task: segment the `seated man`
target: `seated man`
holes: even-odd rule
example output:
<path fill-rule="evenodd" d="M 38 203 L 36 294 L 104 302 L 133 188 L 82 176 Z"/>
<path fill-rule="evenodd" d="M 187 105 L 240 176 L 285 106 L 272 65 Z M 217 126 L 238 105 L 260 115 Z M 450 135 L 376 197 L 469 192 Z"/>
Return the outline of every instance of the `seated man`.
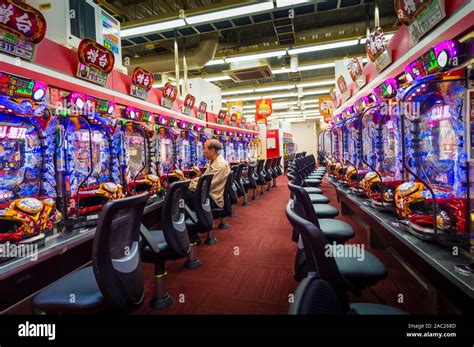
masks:
<path fill-rule="evenodd" d="M 226 181 L 231 169 L 229 164 L 220 153 L 223 147 L 219 141 L 214 139 L 209 139 L 204 145 L 203 155 L 211 162 L 204 173 L 205 174 L 214 174 L 211 184 L 210 191 L 211 196 L 218 206 L 222 208 L 224 205 L 224 192 Z M 189 186 L 186 200 L 190 203 L 193 199 L 193 195 L 200 177 L 197 177 L 192 179 Z"/>

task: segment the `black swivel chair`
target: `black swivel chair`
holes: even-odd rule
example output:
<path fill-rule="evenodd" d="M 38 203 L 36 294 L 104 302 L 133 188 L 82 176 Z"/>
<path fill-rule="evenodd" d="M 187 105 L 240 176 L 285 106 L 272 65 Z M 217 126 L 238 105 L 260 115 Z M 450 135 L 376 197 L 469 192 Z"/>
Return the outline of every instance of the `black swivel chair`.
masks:
<path fill-rule="evenodd" d="M 267 191 L 270 191 L 271 189 L 272 176 L 272 172 L 271 165 L 272 159 L 268 158 L 265 160 L 264 169 L 265 177 L 265 181 L 267 185 Z"/>
<path fill-rule="evenodd" d="M 92 266 L 88 266 L 65 276 L 50 285 L 41 291 L 34 297 L 32 302 L 35 310 L 51 314 L 77 314 L 107 312 L 115 312 L 126 313 L 131 312 L 139 308 L 143 301 L 145 293 L 144 278 L 140 258 L 139 242 L 142 217 L 145 206 L 148 200 L 148 193 L 112 201 L 105 204 L 100 214 L 93 243 L 92 258 Z"/>
<path fill-rule="evenodd" d="M 257 184 L 258 176 L 256 173 L 256 166 L 251 164 L 248 165 L 247 175 L 247 179 L 243 178 L 245 189 L 250 190 L 248 189 L 252 189 L 252 200 L 257 200 L 258 198 L 257 191 L 256 193 L 257 188 Z"/>
<path fill-rule="evenodd" d="M 281 176 L 283 174 L 281 160 L 282 162 L 282 157 L 280 157 L 282 156 L 278 157 L 276 167 L 278 176 Z"/>
<path fill-rule="evenodd" d="M 345 291 L 351 291 L 356 295 L 360 295 L 361 291 L 379 282 L 387 277 L 387 270 L 382 262 L 370 252 L 360 248 L 360 258 L 353 256 L 328 256 L 328 250 L 336 246 L 330 245 L 324 233 L 311 222 L 299 216 L 290 202 L 286 205 L 286 215 L 293 227 L 299 234 L 302 240 L 308 274 L 315 273 L 321 278 L 329 282 L 336 291 L 341 301 L 345 296 Z M 355 254 L 355 245 L 336 245 L 339 247 L 352 247 L 349 251 Z"/>
<path fill-rule="evenodd" d="M 271 164 L 271 169 L 272 183 L 273 181 L 272 187 L 275 188 L 277 187 L 277 180 L 276 180 L 278 176 L 277 166 L 278 164 L 278 158 L 273 158 Z"/>
<path fill-rule="evenodd" d="M 190 240 L 186 225 L 184 197 L 190 181 L 179 181 L 173 183 L 168 186 L 162 211 L 160 220 L 161 230 L 149 230 L 143 226 L 141 231 L 144 241 L 142 252 L 142 258 L 143 262 L 154 264 L 155 293 L 149 304 L 150 308 L 155 309 L 162 309 L 168 307 L 173 303 L 173 299 L 168 292 L 165 280 L 167 274 L 165 265 L 166 261 L 175 260 L 187 257 L 190 251 Z"/>
<path fill-rule="evenodd" d="M 258 161 L 256 170 L 258 176 L 257 183 L 260 187 L 261 188 L 260 195 L 265 195 L 266 193 L 264 189 L 264 187 L 266 183 L 265 177 L 266 175 L 264 171 L 263 167 L 265 160 L 261 159 L 259 160 Z"/>
<path fill-rule="evenodd" d="M 315 187 L 303 187 L 301 183 L 301 181 L 298 175 L 292 170 L 290 170 L 287 175 L 288 179 L 298 186 L 302 186 L 303 189 L 310 194 L 321 194 L 323 193 L 322 189 Z"/>
<path fill-rule="evenodd" d="M 294 301 L 290 306 L 289 310 L 289 314 L 294 315 L 344 315 L 348 314 L 369 315 L 406 315 L 406 312 L 395 307 L 385 305 L 368 303 L 362 303 L 348 304 L 347 296 L 343 302 L 337 295 L 335 291 L 328 282 L 315 276 L 311 276 L 304 279 L 300 284 L 295 292 Z"/>
<path fill-rule="evenodd" d="M 216 219 L 220 219 L 219 229 L 226 229 L 231 226 L 226 222 L 226 218 L 232 216 L 232 208 L 231 195 L 233 190 L 232 185 L 234 173 L 231 171 L 228 176 L 225 184 L 224 193 L 224 205 L 221 209 L 217 204 L 211 196 L 211 203 L 213 218 Z"/>
<path fill-rule="evenodd" d="M 243 197 L 242 207 L 243 206 L 249 206 L 248 197 L 247 195 L 248 187 L 246 187 L 244 178 L 243 177 L 243 172 L 244 168 L 246 165 L 242 163 L 238 165 L 238 166 L 234 172 L 234 179 L 235 185 L 237 189 L 237 193 L 238 197 Z"/>
<path fill-rule="evenodd" d="M 238 174 L 238 170 L 239 166 L 235 164 L 232 168 L 233 177 L 232 184 L 232 188 L 230 192 L 230 199 L 232 206 L 232 213 L 230 217 L 234 218 L 238 217 L 238 215 L 235 211 L 235 205 L 238 204 L 239 200 L 239 189 L 238 182 L 236 178 Z"/>
<path fill-rule="evenodd" d="M 199 233 L 207 233 L 206 244 L 213 244 L 218 243 L 213 234 L 213 220 L 210 202 L 210 188 L 213 174 L 205 174 L 200 177 L 198 181 L 191 206 L 187 204 L 185 205 L 186 217 L 186 226 L 189 234 L 191 245 L 187 260 L 184 265 L 185 268 L 190 269 L 195 269 L 201 266 L 201 263 L 197 256 L 197 251 L 196 246 L 201 243 Z"/>
<path fill-rule="evenodd" d="M 212 245 L 216 244 L 218 241 L 214 235 L 213 226 L 213 219 L 210 195 L 210 190 L 213 174 L 206 174 L 201 176 L 197 184 L 194 196 L 193 207 L 186 206 L 186 211 L 187 215 L 186 224 L 191 237 L 193 240 L 192 236 L 197 236 L 197 233 L 208 233 L 204 244 Z"/>

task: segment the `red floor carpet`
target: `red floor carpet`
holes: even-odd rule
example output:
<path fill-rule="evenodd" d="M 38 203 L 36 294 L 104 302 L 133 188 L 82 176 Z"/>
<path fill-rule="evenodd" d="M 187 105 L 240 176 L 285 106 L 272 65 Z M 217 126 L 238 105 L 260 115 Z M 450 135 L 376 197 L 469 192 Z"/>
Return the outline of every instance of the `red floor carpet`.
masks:
<path fill-rule="evenodd" d="M 291 228 L 285 217 L 284 208 L 289 198 L 286 177 L 280 177 L 276 188 L 256 201 L 251 201 L 252 207 L 237 207 L 238 217 L 228 219 L 231 228 L 224 231 L 217 229 L 217 236 L 220 242 L 215 246 L 202 245 L 198 247 L 198 254 L 203 266 L 194 270 L 183 269 L 184 260 L 168 263 L 168 288 L 175 301 L 173 305 L 165 310 L 155 311 L 148 308 L 148 304 L 153 292 L 153 267 L 145 264 L 146 286 L 146 302 L 138 313 L 143 314 L 287 314 L 289 294 L 293 293 L 298 284 L 293 278 L 292 268 L 296 244 L 291 241 Z M 385 299 L 387 304 L 396 305 L 412 313 L 423 313 L 424 299 L 422 290 L 392 256 L 384 251 L 374 251 L 389 269 L 389 278 L 374 287 L 374 292 Z M 351 224 L 357 231 L 357 235 L 353 242 L 364 242 L 364 235 L 357 223 L 345 216 L 340 216 Z M 325 182 L 323 189 L 333 205 L 337 205 L 334 188 Z M 361 298 L 351 298 L 351 301 L 378 302 L 377 298 L 367 290 Z M 397 304 L 399 294 L 403 294 L 404 304 Z"/>

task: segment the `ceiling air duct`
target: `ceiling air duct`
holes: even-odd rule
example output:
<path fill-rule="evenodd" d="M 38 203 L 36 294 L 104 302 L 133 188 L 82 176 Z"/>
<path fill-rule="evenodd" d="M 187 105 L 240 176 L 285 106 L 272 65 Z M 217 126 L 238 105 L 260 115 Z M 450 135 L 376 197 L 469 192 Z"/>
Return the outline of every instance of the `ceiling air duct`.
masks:
<path fill-rule="evenodd" d="M 215 34 L 203 35 L 199 44 L 195 49 L 186 49 L 186 61 L 188 70 L 202 69 L 208 62 L 214 58 L 218 45 L 218 35 L 216 32 Z M 175 57 L 174 53 L 164 53 L 166 54 L 161 54 L 146 56 L 138 58 L 131 58 L 130 63 L 130 71 L 133 71 L 134 67 L 140 66 L 154 73 L 158 73 L 175 72 Z"/>

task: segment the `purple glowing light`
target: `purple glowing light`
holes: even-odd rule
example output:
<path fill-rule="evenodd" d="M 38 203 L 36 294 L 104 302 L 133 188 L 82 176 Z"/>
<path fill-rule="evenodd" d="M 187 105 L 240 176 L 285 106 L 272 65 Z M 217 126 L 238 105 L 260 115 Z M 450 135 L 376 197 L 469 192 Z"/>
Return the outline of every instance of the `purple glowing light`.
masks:
<path fill-rule="evenodd" d="M 433 50 L 440 66 L 440 67 L 444 67 L 448 64 L 450 60 L 457 56 L 458 52 L 457 51 L 456 42 L 451 40 L 449 40 L 441 43 L 437 45 L 433 48 Z M 442 61 L 443 63 L 445 58 L 446 59 L 445 64 L 440 64 L 440 59 L 444 60 Z M 446 52 L 449 56 L 445 57 L 442 52 Z"/>

